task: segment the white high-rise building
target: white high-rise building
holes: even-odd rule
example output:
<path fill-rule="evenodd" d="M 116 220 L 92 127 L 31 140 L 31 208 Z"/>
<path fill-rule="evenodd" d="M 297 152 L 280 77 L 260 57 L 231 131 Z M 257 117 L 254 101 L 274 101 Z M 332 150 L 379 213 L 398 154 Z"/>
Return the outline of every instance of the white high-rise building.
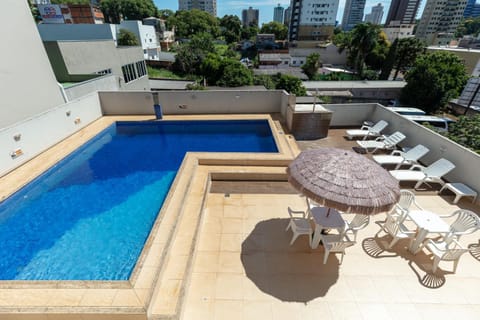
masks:
<path fill-rule="evenodd" d="M 456 30 L 463 17 L 463 15 L 467 2 L 466 0 L 427 0 L 427 2 L 420 21 L 417 27 L 415 36 L 418 38 L 426 41 L 428 45 L 448 45 L 453 38 Z"/>
<path fill-rule="evenodd" d="M 289 33 L 289 38 L 291 41 L 302 40 L 325 40 L 333 34 L 333 29 L 336 24 L 336 17 L 340 0 L 326 0 L 322 1 L 314 0 L 291 0 L 291 15 Z"/>
<path fill-rule="evenodd" d="M 196 9 L 200 10 L 205 11 L 215 16 L 217 15 L 217 1 L 215 0 L 179 0 L 179 10 L 187 10 Z"/>
<path fill-rule="evenodd" d="M 278 6 L 274 8 L 273 21 L 281 23 L 283 23 L 284 13 L 284 9 L 279 3 Z"/>
<path fill-rule="evenodd" d="M 365 19 L 364 20 L 365 22 L 369 22 L 373 24 L 381 24 L 382 18 L 383 18 L 384 8 L 382 4 L 380 3 L 375 6 L 372 7 L 371 12 L 371 13 L 365 15 Z"/>

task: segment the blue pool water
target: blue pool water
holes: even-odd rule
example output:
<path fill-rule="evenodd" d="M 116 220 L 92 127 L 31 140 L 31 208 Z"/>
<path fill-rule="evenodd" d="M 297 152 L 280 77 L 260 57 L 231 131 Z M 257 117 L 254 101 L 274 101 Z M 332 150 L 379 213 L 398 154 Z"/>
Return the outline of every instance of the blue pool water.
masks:
<path fill-rule="evenodd" d="M 132 271 L 186 151 L 249 152 L 278 152 L 267 120 L 239 121 L 199 121 L 119 122 L 109 127 L 79 149 L 0 204 L 0 280 L 127 280 Z"/>

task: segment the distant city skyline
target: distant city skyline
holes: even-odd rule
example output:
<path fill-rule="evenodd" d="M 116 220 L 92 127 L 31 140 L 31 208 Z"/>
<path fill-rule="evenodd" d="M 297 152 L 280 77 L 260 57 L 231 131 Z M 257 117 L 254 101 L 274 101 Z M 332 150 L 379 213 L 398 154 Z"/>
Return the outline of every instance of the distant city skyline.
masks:
<path fill-rule="evenodd" d="M 237 15 L 241 21 L 242 14 L 242 10 L 251 7 L 255 9 L 259 9 L 259 25 L 273 21 L 273 16 L 274 8 L 279 4 L 286 9 L 290 4 L 290 0 L 262 0 L 255 2 L 251 2 L 240 0 L 217 0 L 217 16 L 221 18 L 225 15 Z M 178 11 L 178 0 L 153 0 L 158 9 L 169 9 L 174 11 Z M 392 0 L 366 0 L 365 13 L 369 13 L 372 7 L 379 3 L 384 6 L 384 12 L 388 12 Z M 336 19 L 340 24 L 343 14 L 346 0 L 340 0 Z M 417 17 L 420 20 L 426 0 L 421 3 Z M 386 18 L 386 14 L 383 15 L 382 24 Z"/>

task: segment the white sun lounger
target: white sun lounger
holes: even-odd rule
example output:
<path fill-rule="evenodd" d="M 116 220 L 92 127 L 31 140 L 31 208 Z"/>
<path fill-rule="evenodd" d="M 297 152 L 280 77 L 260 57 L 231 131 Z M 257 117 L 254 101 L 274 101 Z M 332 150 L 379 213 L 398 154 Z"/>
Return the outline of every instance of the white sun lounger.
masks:
<path fill-rule="evenodd" d="M 395 169 L 399 169 L 403 165 L 411 165 L 418 164 L 418 160 L 422 157 L 429 152 L 429 149 L 422 145 L 418 145 L 406 152 L 398 150 L 394 150 L 390 155 L 374 155 L 372 159 L 381 165 L 396 165 Z"/>
<path fill-rule="evenodd" d="M 408 170 L 391 170 L 390 172 L 397 180 L 402 181 L 417 181 L 415 188 L 416 190 L 421 184 L 426 183 L 433 182 L 441 184 L 442 186 L 446 183 L 441 178 L 455 168 L 455 165 L 449 161 L 443 158 L 441 158 L 427 167 L 425 167 L 418 165 L 414 165 Z"/>
<path fill-rule="evenodd" d="M 402 133 L 398 131 L 386 137 L 380 137 L 373 141 L 357 141 L 357 144 L 368 152 L 374 153 L 378 150 L 392 150 L 396 148 L 397 144 L 405 139 L 407 137 Z"/>
<path fill-rule="evenodd" d="M 346 130 L 346 134 L 348 139 L 359 138 L 363 138 L 363 140 L 368 139 L 366 138 L 373 137 L 371 138 L 377 137 L 381 135 L 381 131 L 385 129 L 388 125 L 388 122 L 384 121 L 385 120 L 380 120 L 374 125 L 370 127 L 365 125 L 358 129 Z"/>

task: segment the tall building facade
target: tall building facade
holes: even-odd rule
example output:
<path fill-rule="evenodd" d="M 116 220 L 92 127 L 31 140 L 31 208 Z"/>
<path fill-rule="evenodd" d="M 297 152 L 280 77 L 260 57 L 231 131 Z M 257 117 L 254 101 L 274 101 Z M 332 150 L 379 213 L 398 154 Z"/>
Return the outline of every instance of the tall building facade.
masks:
<path fill-rule="evenodd" d="M 476 0 L 468 0 L 467 3 L 464 13 L 464 17 L 466 18 L 470 17 L 474 18 L 480 16 L 480 4 L 478 4 L 477 5 Z"/>
<path fill-rule="evenodd" d="M 407 25 L 414 24 L 416 16 L 417 15 L 421 0 L 393 0 L 390 6 L 387 16 L 386 20 L 385 25 L 390 25 L 392 21 L 396 21 L 395 24 L 402 24 Z"/>
<path fill-rule="evenodd" d="M 179 0 L 179 10 L 187 10 L 196 9 L 210 13 L 211 15 L 216 16 L 217 14 L 217 1 L 215 0 Z"/>
<path fill-rule="evenodd" d="M 244 27 L 253 26 L 257 26 L 258 28 L 259 18 L 259 11 L 258 9 L 254 9 L 251 7 L 248 8 L 250 9 L 246 9 L 242 10 L 242 23 Z"/>
<path fill-rule="evenodd" d="M 284 18 L 284 8 L 279 4 L 274 8 L 273 21 L 278 22 L 283 24 Z"/>
<path fill-rule="evenodd" d="M 373 24 L 381 24 L 382 18 L 383 18 L 384 8 L 382 4 L 380 3 L 371 8 L 371 13 L 365 15 L 365 22 L 369 22 Z"/>
<path fill-rule="evenodd" d="M 348 31 L 352 30 L 355 26 L 363 21 L 364 11 L 366 0 L 346 0 L 344 12 L 341 26 L 344 31 Z"/>
<path fill-rule="evenodd" d="M 420 21 L 417 28 L 415 36 L 420 39 L 426 41 L 428 45 L 447 45 L 453 38 L 456 30 L 463 17 L 464 11 L 467 4 L 467 0 L 427 0 L 427 2 Z"/>
<path fill-rule="evenodd" d="M 290 24 L 291 12 L 291 8 L 289 5 L 289 8 L 288 6 L 286 10 L 285 8 L 284 15 L 284 25 L 289 26 Z"/>
<path fill-rule="evenodd" d="M 339 0 L 326 0 L 322 1 L 314 0 L 291 0 L 291 12 L 289 28 L 289 40 L 292 41 L 325 40 L 333 35 L 333 30 L 336 24 L 336 17 L 338 9 Z"/>

